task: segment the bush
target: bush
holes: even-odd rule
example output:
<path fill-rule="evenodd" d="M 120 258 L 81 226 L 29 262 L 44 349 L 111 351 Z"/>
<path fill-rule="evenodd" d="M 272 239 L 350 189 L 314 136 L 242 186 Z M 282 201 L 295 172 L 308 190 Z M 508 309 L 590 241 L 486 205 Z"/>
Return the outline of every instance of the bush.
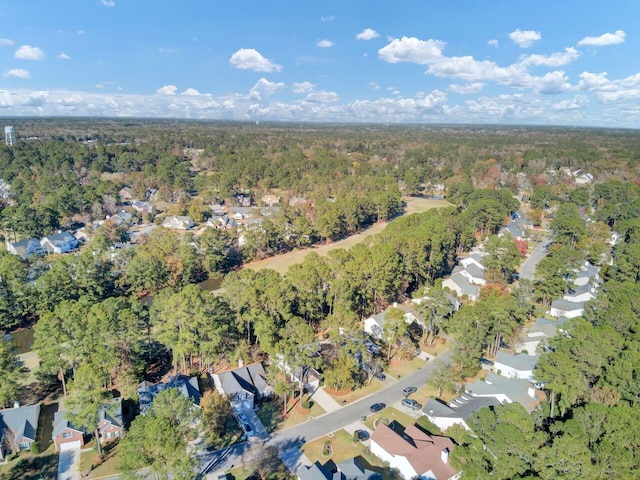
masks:
<path fill-rule="evenodd" d="M 40 451 L 38 443 L 34 441 L 35 442 L 31 442 L 30 446 L 30 450 L 32 454 L 37 455 L 41 452 Z"/>
<path fill-rule="evenodd" d="M 310 400 L 306 399 L 301 404 L 302 408 L 307 409 L 311 409 L 313 405 L 313 404 Z"/>
<path fill-rule="evenodd" d="M 440 434 L 441 432 L 440 428 L 436 425 L 429 421 L 426 416 L 420 416 L 415 423 L 424 430 L 426 430 L 430 435 L 436 434 Z"/>

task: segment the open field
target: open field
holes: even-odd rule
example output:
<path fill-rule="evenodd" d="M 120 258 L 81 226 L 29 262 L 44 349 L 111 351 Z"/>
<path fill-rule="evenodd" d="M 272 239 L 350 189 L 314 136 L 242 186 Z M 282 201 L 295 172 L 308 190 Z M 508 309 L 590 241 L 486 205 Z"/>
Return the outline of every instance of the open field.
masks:
<path fill-rule="evenodd" d="M 319 246 L 296 250 L 262 260 L 249 263 L 243 268 L 249 268 L 255 270 L 268 269 L 272 269 L 284 275 L 290 266 L 297 263 L 301 263 L 309 253 L 314 252 L 322 256 L 327 255 L 329 251 L 340 248 L 344 249 L 348 249 L 361 242 L 366 238 L 381 232 L 389 222 L 380 222 L 373 225 L 360 233 L 351 236 L 343 240 Z M 424 212 L 434 208 L 439 208 L 452 205 L 445 200 L 439 200 L 411 197 L 402 197 L 406 204 L 405 215 Z"/>

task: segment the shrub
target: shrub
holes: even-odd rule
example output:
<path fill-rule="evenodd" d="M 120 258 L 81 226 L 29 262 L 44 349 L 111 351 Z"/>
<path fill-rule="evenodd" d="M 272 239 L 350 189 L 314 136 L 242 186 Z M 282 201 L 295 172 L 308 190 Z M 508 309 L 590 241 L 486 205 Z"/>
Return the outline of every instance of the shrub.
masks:
<path fill-rule="evenodd" d="M 307 399 L 303 401 L 301 405 L 303 409 L 311 409 L 313 405 L 313 403 L 309 400 Z"/>

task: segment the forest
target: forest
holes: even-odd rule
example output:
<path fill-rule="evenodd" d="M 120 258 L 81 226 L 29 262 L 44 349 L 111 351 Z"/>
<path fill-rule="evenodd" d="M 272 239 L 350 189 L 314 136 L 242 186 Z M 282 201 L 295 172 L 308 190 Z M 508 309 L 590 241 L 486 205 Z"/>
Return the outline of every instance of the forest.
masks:
<path fill-rule="evenodd" d="M 352 389 L 363 382 L 354 353 L 369 360 L 360 323 L 366 317 L 432 289 L 451 273 L 458 257 L 486 238 L 491 282 L 477 303 L 467 302 L 452 316 L 439 297 L 421 307 L 431 326 L 428 336 L 442 331 L 454 337 L 453 367 L 441 376 L 447 388 L 480 370 L 480 359 L 512 345 L 519 332 L 565 290 L 573 268 L 586 259 L 602 267 L 603 293 L 542 354 L 535 374 L 543 380 L 548 400 L 532 415 L 514 405 L 480 413 L 474 421 L 474 436 L 462 430 L 449 432 L 459 447 L 454 455 L 467 478 L 627 478 L 638 466 L 640 418 L 637 413 L 640 313 L 638 283 L 640 279 L 640 133 L 627 131 L 501 127 L 349 126 L 115 120 L 11 119 L 20 139 L 16 146 L 0 148 L 0 173 L 10 189 L 0 205 L 0 227 L 7 242 L 47 235 L 61 228 L 75 230 L 120 211 L 119 190 L 129 186 L 137 199 L 157 190 L 158 216 L 141 215 L 140 223 L 158 224 L 166 214 L 191 215 L 198 224 L 210 217 L 213 203 L 236 204 L 239 193 L 258 199 L 267 194 L 308 199 L 303 207 L 287 205 L 247 235 L 248 241 L 240 246 L 238 232 L 208 228 L 198 235 L 157 228 L 130 249 L 113 249 L 128 233 L 104 222 L 78 252 L 27 258 L 0 251 L 0 328 L 6 332 L 33 325 L 40 360 L 38 384 L 61 388 L 80 412 L 94 407 L 115 389 L 129 399 L 158 364 L 187 374 L 223 364 L 281 354 L 290 365 L 314 364 L 329 386 Z M 533 282 L 513 282 L 513 273 L 520 259 L 513 242 L 507 245 L 495 235 L 521 205 L 518 197 L 530 205 L 534 223 L 550 226 L 554 241 Z M 243 263 L 289 250 L 344 238 L 376 222 L 392 220 L 382 232 L 348 250 L 336 249 L 324 258 L 313 253 L 281 275 L 274 271 L 242 269 Z M 0 403 L 7 405 L 30 394 L 23 385 L 25 373 L 9 343 L 0 342 Z M 402 196 L 444 193 L 453 206 L 402 216 Z M 398 353 L 412 350 L 403 321 L 390 321 L 387 327 Z M 594 185 L 576 186 L 559 172 L 562 167 L 591 172 Z M 197 286 L 198 281 L 224 275 L 222 292 L 214 296 Z M 614 230 L 621 238 L 606 262 L 607 240 Z M 90 415 L 75 419 L 91 431 L 96 420 Z M 333 346 L 318 356 L 318 337 Z"/>

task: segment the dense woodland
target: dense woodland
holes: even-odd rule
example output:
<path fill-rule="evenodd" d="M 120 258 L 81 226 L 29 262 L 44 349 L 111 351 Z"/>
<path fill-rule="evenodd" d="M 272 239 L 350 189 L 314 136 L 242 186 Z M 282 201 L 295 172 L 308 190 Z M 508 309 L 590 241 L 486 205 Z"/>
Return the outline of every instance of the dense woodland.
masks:
<path fill-rule="evenodd" d="M 208 230 L 197 238 L 158 228 L 139 247 L 115 252 L 111 248 L 120 233 L 104 228 L 77 253 L 25 260 L 0 252 L 0 330 L 34 323 L 42 384 L 60 385 L 79 412 L 90 412 L 113 388 L 132 399 L 137 382 L 152 375 L 151 366 L 163 362 L 184 373 L 245 359 L 281 353 L 290 365 L 314 364 L 323 374 L 325 383 L 335 388 L 353 388 L 364 382 L 354 353 L 369 361 L 359 321 L 395 302 L 421 295 L 450 273 L 458 257 L 482 239 L 487 239 L 489 284 L 478 303 L 468 304 L 451 316 L 438 294 L 421 309 L 432 325 L 426 336 L 443 330 L 454 337 L 454 370 L 439 372 L 443 389 L 478 371 L 480 358 L 512 346 L 520 330 L 566 289 L 571 270 L 586 258 L 601 266 L 605 292 L 542 355 L 536 375 L 544 382 L 548 400 L 534 416 L 515 405 L 482 412 L 474 422 L 476 437 L 461 431 L 450 432 L 459 446 L 454 454 L 468 478 L 631 478 L 640 457 L 640 417 L 638 413 L 640 353 L 640 237 L 639 136 L 636 132 L 562 129 L 387 127 L 261 125 L 101 120 L 17 120 L 12 123 L 22 139 L 12 148 L 0 148 L 0 170 L 13 195 L 3 203 L 0 218 L 5 239 L 25 238 L 83 224 L 117 211 L 117 192 L 126 185 L 142 197 L 149 187 L 157 190 L 169 213 L 208 216 L 211 202 L 234 202 L 234 194 L 304 196 L 311 201 L 303 208 L 285 208 L 241 249 L 234 232 Z M 380 220 L 392 219 L 402 210 L 400 195 L 426 192 L 436 184 L 445 184 L 451 207 L 394 219 L 383 232 L 349 250 L 334 250 L 326 258 L 312 254 L 282 276 L 272 270 L 239 270 L 245 261 L 305 245 L 340 238 Z M 550 222 L 555 241 L 538 269 L 538 281 L 511 284 L 512 274 L 520 259 L 515 245 L 494 236 L 520 204 L 514 195 L 525 193 L 539 222 Z M 6 405 L 26 393 L 20 385 L 24 372 L 8 344 L 0 341 L 0 403 Z M 385 336 L 399 355 L 414 350 L 402 319 L 387 322 Z M 562 167 L 589 171 L 597 178 L 594 186 L 576 187 L 552 171 Z M 226 272 L 223 294 L 213 296 L 196 285 L 197 281 Z M 163 404 L 144 422 L 171 422 L 170 408 Z M 614 229 L 622 236 L 608 265 L 606 241 Z M 75 420 L 91 430 L 96 420 L 88 414 Z M 147 460 L 131 459 L 129 466 L 134 470 Z M 317 338 L 332 346 L 319 352 Z M 287 385 L 275 387 L 278 392 L 291 392 Z"/>

